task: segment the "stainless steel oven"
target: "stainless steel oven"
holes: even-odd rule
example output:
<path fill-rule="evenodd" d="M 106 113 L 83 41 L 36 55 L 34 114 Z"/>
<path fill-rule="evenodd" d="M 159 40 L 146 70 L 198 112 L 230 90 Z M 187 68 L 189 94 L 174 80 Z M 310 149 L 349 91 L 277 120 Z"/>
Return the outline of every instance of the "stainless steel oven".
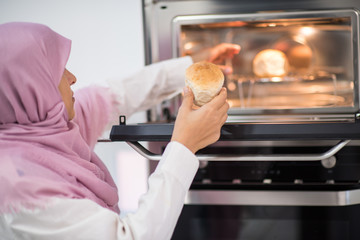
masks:
<path fill-rule="evenodd" d="M 190 54 L 223 42 L 238 43 L 242 48 L 240 54 L 222 64 L 234 67 L 234 72 L 226 77 L 225 81 L 231 106 L 227 123 L 223 126 L 219 142 L 202 150 L 198 154 L 201 164 L 186 199 L 184 208 L 179 220 L 172 239 L 359 239 L 360 233 L 360 164 L 359 30 L 359 18 L 360 2 L 353 0 L 336 1 L 332 0 L 255 0 L 251 1 L 233 0 L 213 1 L 207 0 L 191 1 L 149 1 L 143 0 L 143 9 L 146 64 Z M 154 167 L 171 135 L 173 124 L 181 99 L 180 95 L 148 111 L 148 123 L 143 124 L 127 125 L 122 117 L 119 125 L 113 127 L 110 138 L 114 141 L 126 141 L 140 154 L 151 160 Z M 260 57 L 267 49 L 282 53 L 283 65 L 272 65 Z M 274 68 L 280 68 L 281 74 L 273 73 Z M 149 143 L 145 149 L 143 142 Z"/>

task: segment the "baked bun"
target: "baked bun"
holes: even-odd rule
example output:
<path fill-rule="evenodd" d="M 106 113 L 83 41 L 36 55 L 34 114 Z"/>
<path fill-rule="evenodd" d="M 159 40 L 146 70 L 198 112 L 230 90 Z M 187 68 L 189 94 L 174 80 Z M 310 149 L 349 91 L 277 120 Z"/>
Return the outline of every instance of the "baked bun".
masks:
<path fill-rule="evenodd" d="M 198 62 L 193 64 L 187 68 L 185 78 L 185 83 L 192 91 L 194 95 L 194 103 L 199 106 L 201 106 L 213 99 L 220 91 L 224 83 L 224 76 L 221 70 L 217 65 L 208 62 L 202 61 L 204 62 Z"/>
<path fill-rule="evenodd" d="M 281 51 L 273 49 L 267 49 L 259 52 L 255 57 L 253 61 L 253 71 L 256 76 L 261 77 L 281 77 L 286 75 L 288 71 L 288 61 L 286 55 Z"/>
<path fill-rule="evenodd" d="M 294 67 L 296 69 L 301 69 L 308 68 L 311 66 L 313 55 L 313 53 L 310 47 L 306 45 L 298 45 L 289 49 L 287 53 L 288 58 L 290 66 Z"/>

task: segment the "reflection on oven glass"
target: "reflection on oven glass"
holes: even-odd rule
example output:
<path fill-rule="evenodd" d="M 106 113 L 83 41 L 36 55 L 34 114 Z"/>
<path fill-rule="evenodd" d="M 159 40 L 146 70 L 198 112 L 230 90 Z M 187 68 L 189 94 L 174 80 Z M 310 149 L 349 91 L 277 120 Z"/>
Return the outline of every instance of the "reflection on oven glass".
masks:
<path fill-rule="evenodd" d="M 231 109 L 262 109 L 266 110 L 289 109 L 302 109 L 325 108 L 331 109 L 352 108 L 355 104 L 353 59 L 351 21 L 350 17 L 323 17 L 313 18 L 254 20 L 242 20 L 183 25 L 181 28 L 180 55 L 187 55 L 215 45 L 224 42 L 236 43 L 241 45 L 241 52 L 231 60 L 224 61 L 223 64 L 233 68 L 233 74 L 226 76 L 225 85 L 228 89 L 228 96 Z"/>
<path fill-rule="evenodd" d="M 284 206 L 236 206 L 210 205 L 206 206 L 202 205 L 185 205 L 178 222 L 171 240 L 230 240 L 321 240 L 353 240 L 358 239 L 359 229 L 356 220 L 360 217 L 357 213 L 359 206 L 343 207 L 306 207 Z"/>
<path fill-rule="evenodd" d="M 351 106 L 353 102 L 352 83 L 347 81 L 337 81 L 335 74 L 321 72 L 311 75 L 290 75 L 282 77 L 256 78 L 245 77 L 241 76 L 240 77 L 234 76 L 238 80 L 231 81 L 227 81 L 229 91 L 232 96 L 239 95 L 230 99 L 232 107 L 249 108 L 271 108 L 275 109 L 290 108 L 304 108 L 327 107 L 340 107 Z M 234 86 L 229 85 L 234 84 Z"/>

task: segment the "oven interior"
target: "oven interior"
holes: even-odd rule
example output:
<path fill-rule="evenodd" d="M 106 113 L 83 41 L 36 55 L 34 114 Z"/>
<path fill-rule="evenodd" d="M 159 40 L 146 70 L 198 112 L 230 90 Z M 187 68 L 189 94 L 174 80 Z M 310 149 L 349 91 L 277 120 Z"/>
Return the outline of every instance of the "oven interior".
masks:
<path fill-rule="evenodd" d="M 159 0 L 155 1 L 144 1 L 144 22 L 145 60 L 147 64 L 194 53 L 221 43 L 235 43 L 241 45 L 241 52 L 232 59 L 219 63 L 233 68 L 233 73 L 225 76 L 225 86 L 228 90 L 228 100 L 231 105 L 228 121 L 223 127 L 221 136 L 226 138 L 200 151 L 198 156 L 220 155 L 217 161 L 200 161 L 200 167 L 190 188 L 189 195 L 171 239 L 295 239 L 358 239 L 360 234 L 358 226 L 359 218 L 360 142 L 359 113 L 359 2 L 352 0 L 335 1 L 331 0 L 311 1 L 262 0 L 248 1 L 218 0 L 212 1 L 183 1 Z M 148 148 L 153 152 L 161 154 L 170 138 L 171 132 L 169 125 L 176 119 L 177 111 L 181 103 L 181 95 L 148 111 L 148 122 L 143 126 L 114 126 L 113 141 L 148 141 Z M 352 140 L 345 146 L 325 160 L 294 160 L 293 156 L 318 155 L 333 148 L 340 140 Z M 271 60 L 278 55 L 270 55 L 270 63 L 255 60 L 263 51 L 269 49 L 276 51 L 285 64 L 272 65 Z M 151 124 L 156 124 L 156 137 L 124 135 L 129 127 L 134 127 L 133 133 L 145 132 L 155 129 Z M 229 155 L 244 156 L 258 156 L 257 161 L 225 161 Z M 267 156 L 280 156 L 282 160 L 267 161 Z M 150 161 L 151 173 L 155 168 L 158 162 Z M 241 194 L 238 199 L 230 199 L 231 194 Z M 355 200 L 348 202 L 338 202 L 339 198 Z M 246 200 L 252 193 L 256 197 Z M 314 199 L 322 194 L 324 198 Z M 213 198 L 207 197 L 210 191 Z M 333 197 L 330 204 L 328 196 Z"/>
<path fill-rule="evenodd" d="M 175 56 L 183 56 L 192 54 L 222 43 L 235 43 L 241 46 L 241 52 L 233 58 L 220 62 L 220 64 L 232 67 L 234 72 L 225 76 L 225 86 L 228 90 L 228 100 L 231 107 L 229 121 L 259 121 L 259 117 L 268 120 L 265 116 L 276 115 L 282 115 L 279 121 L 299 120 L 298 115 L 303 115 L 302 119 L 321 120 L 327 119 L 348 120 L 353 120 L 354 113 L 358 111 L 358 75 L 356 66 L 358 38 L 357 28 L 357 15 L 352 11 L 322 11 L 314 13 L 307 12 L 294 14 L 288 13 L 256 14 L 200 16 L 177 16 L 173 21 L 174 36 L 173 41 Z M 270 121 L 278 120 L 273 117 Z"/>

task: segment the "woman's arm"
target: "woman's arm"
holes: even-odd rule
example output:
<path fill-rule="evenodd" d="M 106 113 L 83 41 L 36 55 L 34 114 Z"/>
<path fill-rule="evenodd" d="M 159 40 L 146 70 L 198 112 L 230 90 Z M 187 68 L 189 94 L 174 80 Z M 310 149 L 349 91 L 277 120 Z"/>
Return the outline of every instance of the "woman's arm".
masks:
<path fill-rule="evenodd" d="M 108 81 L 109 87 L 116 97 L 118 104 L 118 112 L 128 117 L 136 112 L 148 109 L 166 99 L 168 99 L 180 93 L 185 85 L 185 74 L 186 68 L 192 64 L 192 60 L 191 57 L 183 57 L 181 58 L 173 59 L 145 66 L 143 69 L 132 75 L 123 79 L 109 79 Z"/>
<path fill-rule="evenodd" d="M 119 115 L 124 115 L 128 117 L 135 112 L 145 110 L 159 103 L 164 100 L 180 93 L 185 84 L 184 79 L 184 75 L 186 68 L 193 62 L 190 57 L 174 59 L 150 65 L 144 68 L 135 74 L 123 79 L 113 79 L 108 81 L 109 87 L 92 86 L 81 89 L 75 92 L 75 117 L 73 121 L 77 124 L 83 137 L 91 148 L 93 148 L 97 140 L 105 130 L 109 129 L 112 125 L 117 124 Z"/>
<path fill-rule="evenodd" d="M 75 238 L 92 239 L 170 239 L 183 206 L 185 195 L 196 173 L 199 163 L 194 154 L 198 150 L 216 141 L 220 135 L 220 129 L 226 119 L 228 106 L 226 99 L 226 91 L 223 89 L 218 96 L 208 103 L 197 109 L 193 109 L 193 96 L 190 90 L 184 93 L 184 100 L 175 123 L 172 141 L 168 145 L 155 171 L 149 178 L 149 189 L 139 202 L 139 207 L 136 212 L 121 219 L 113 212 L 99 206 L 89 200 L 58 199 L 56 203 L 51 203 L 45 208 L 25 210 L 10 214 L 6 214 L 0 217 L 0 228 L 8 238 L 47 239 L 71 239 Z"/>
<path fill-rule="evenodd" d="M 119 104 L 118 108 L 120 113 L 128 117 L 135 112 L 145 110 L 155 105 L 180 93 L 185 84 L 185 71 L 193 62 L 202 61 L 208 61 L 219 65 L 225 74 L 228 74 L 232 72 L 232 67 L 222 65 L 226 59 L 230 59 L 240 52 L 240 46 L 236 44 L 222 43 L 208 49 L 205 49 L 190 56 L 167 60 L 146 66 L 138 72 L 124 79 L 113 79 L 108 81 L 110 88 L 115 95 Z"/>
<path fill-rule="evenodd" d="M 194 155 L 185 147 L 179 143 L 173 141 L 167 147 L 155 171 L 149 178 L 149 187 L 148 192 L 141 197 L 138 210 L 134 213 L 129 214 L 122 219 L 115 213 L 87 199 L 70 199 L 60 198 L 52 199 L 46 207 L 35 209 L 24 209 L 15 213 L 0 215 L 0 235 L 6 239 L 34 239 L 38 240 L 45 239 L 61 240 L 66 239 L 85 239 L 89 240 L 102 239 L 112 240 L 121 239 L 147 239 L 165 240 L 170 239 L 183 206 L 185 195 L 198 168 L 198 161 Z"/>
<path fill-rule="evenodd" d="M 155 105 L 180 93 L 185 83 L 184 77 L 186 69 L 195 61 L 205 60 L 211 62 L 221 64 L 224 59 L 231 58 L 240 51 L 240 45 L 223 43 L 212 48 L 201 51 L 190 56 L 168 60 L 146 66 L 138 72 L 124 79 L 116 79 L 108 80 L 109 87 L 106 91 L 100 87 L 96 89 L 81 91 L 77 91 L 75 98 L 78 100 L 75 104 L 75 122 L 77 122 L 84 137 L 91 147 L 94 145 L 104 129 L 117 123 L 120 114 L 128 117 L 135 112 L 145 110 Z M 233 70 L 228 67 L 222 66 L 224 73 L 229 73 Z"/>

